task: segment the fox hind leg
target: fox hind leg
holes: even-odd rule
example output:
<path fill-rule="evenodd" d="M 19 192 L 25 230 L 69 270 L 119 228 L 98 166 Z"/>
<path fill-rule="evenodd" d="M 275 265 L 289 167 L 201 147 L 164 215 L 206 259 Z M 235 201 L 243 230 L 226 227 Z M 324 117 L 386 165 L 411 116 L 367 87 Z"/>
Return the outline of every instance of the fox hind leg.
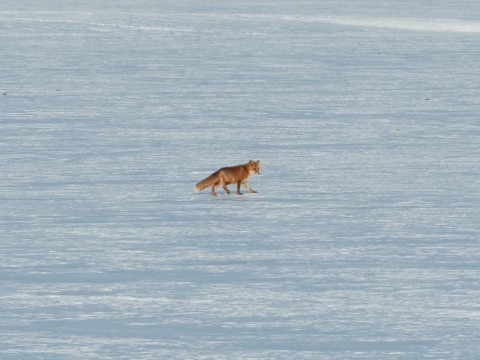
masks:
<path fill-rule="evenodd" d="M 212 185 L 212 189 L 211 192 L 212 196 L 217 196 L 216 191 L 215 193 L 215 188 L 219 186 L 220 185 L 220 181 L 218 181 Z"/>
<path fill-rule="evenodd" d="M 225 184 L 224 182 L 223 187 L 224 191 L 225 190 L 227 194 L 230 194 L 230 192 L 227 186 L 229 184 Z"/>

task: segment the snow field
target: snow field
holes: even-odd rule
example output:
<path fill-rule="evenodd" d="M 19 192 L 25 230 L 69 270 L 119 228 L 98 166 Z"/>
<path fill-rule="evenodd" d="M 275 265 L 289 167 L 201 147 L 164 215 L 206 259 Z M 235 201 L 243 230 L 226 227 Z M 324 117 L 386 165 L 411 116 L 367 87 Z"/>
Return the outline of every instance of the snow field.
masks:
<path fill-rule="evenodd" d="M 479 139 L 478 11 L 475 1 L 439 2 L 376 2 L 212 2 L 201 4 L 191 1 L 134 4 L 127 1 L 77 4 L 50 0 L 42 4 L 24 1 L 0 5 L 1 82 L 0 157 L 2 172 L 0 179 L 0 307 L 0 358 L 5 359 L 347 359 L 474 359 L 478 353 L 479 323 Z M 248 181 L 259 194 L 209 196 L 209 188 L 196 195 L 191 186 L 220 167 L 248 161 L 261 159 L 261 174 Z"/>

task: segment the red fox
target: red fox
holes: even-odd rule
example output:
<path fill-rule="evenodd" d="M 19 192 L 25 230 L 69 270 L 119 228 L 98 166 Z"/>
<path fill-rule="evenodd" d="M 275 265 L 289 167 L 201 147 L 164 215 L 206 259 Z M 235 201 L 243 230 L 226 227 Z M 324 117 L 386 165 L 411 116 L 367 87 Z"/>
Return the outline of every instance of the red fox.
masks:
<path fill-rule="evenodd" d="M 256 191 L 252 190 L 247 183 L 247 181 L 253 173 L 260 174 L 260 160 L 256 161 L 250 160 L 245 164 L 234 166 L 221 168 L 203 180 L 197 183 L 194 188 L 196 192 L 200 191 L 211 185 L 212 185 L 212 196 L 216 196 L 215 188 L 221 184 L 228 195 L 230 192 L 227 186 L 234 183 L 237 183 L 237 194 L 241 196 L 240 187 L 242 183 L 250 193 L 256 193 Z"/>

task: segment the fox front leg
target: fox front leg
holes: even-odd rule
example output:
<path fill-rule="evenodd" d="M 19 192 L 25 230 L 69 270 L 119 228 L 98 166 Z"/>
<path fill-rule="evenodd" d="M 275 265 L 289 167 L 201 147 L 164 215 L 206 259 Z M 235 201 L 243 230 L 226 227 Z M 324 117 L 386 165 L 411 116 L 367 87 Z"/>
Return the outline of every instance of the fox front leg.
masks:
<path fill-rule="evenodd" d="M 237 182 L 237 194 L 239 195 L 243 195 L 240 191 L 241 184 L 242 184 L 241 180 Z"/>
<path fill-rule="evenodd" d="M 249 187 L 248 183 L 246 182 L 248 181 L 244 181 L 243 184 L 247 190 L 251 193 L 257 193 L 257 191 L 255 191 Z"/>

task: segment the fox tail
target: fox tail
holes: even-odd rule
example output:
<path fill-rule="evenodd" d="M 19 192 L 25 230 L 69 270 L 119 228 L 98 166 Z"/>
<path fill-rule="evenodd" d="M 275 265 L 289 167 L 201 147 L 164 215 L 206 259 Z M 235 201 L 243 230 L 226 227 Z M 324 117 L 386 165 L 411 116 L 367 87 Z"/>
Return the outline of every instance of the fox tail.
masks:
<path fill-rule="evenodd" d="M 197 193 L 209 186 L 214 184 L 218 179 L 218 172 L 215 172 L 206 178 L 197 183 L 194 188 Z"/>

